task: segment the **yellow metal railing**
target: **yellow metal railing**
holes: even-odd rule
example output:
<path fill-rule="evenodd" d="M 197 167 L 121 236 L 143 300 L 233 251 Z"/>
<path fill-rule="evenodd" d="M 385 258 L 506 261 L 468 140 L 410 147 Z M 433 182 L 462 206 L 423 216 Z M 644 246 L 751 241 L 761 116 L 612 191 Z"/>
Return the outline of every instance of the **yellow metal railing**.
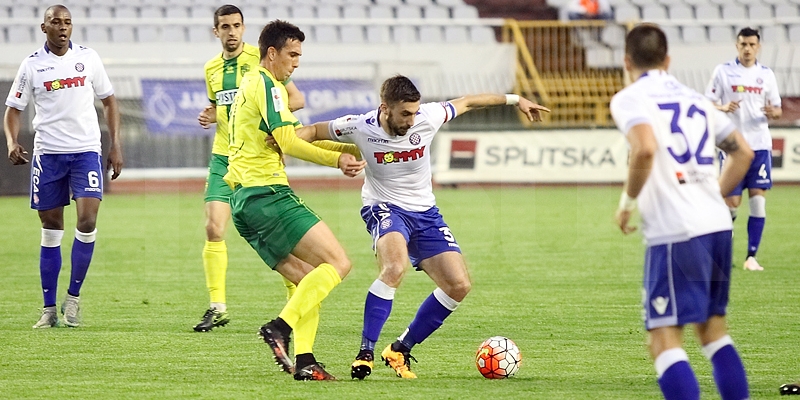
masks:
<path fill-rule="evenodd" d="M 608 65 L 601 67 L 592 66 L 587 62 L 588 46 L 596 48 L 606 46 L 601 39 L 602 32 L 606 27 L 605 21 L 575 21 L 571 22 L 549 21 L 519 21 L 508 19 L 501 30 L 502 42 L 513 43 L 517 49 L 517 62 L 515 91 L 524 96 L 537 99 L 541 103 L 554 111 L 543 120 L 545 126 L 608 126 L 612 124 L 609 111 L 609 103 L 612 96 L 624 86 L 622 67 Z M 608 49 L 606 53 L 611 54 L 612 50 Z"/>

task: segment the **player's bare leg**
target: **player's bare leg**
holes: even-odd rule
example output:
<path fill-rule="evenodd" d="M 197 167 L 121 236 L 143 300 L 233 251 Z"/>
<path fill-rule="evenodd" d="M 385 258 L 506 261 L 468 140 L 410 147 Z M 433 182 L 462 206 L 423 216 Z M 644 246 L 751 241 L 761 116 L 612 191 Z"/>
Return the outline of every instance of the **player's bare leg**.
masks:
<path fill-rule="evenodd" d="M 305 233 L 292 251 L 293 255 L 305 262 L 316 267 L 301 279 L 294 294 L 277 318 L 262 326 L 260 334 L 270 346 L 275 356 L 276 362 L 287 372 L 294 368 L 296 380 L 328 380 L 335 379 L 318 364 L 310 351 L 314 340 L 311 330 L 303 329 L 295 330 L 296 347 L 298 350 L 294 367 L 288 355 L 289 334 L 300 325 L 301 320 L 308 318 L 330 292 L 350 272 L 351 264 L 340 244 L 326 224 L 320 221 Z M 284 276 L 286 265 L 279 265 L 278 272 Z M 303 354 L 298 351 L 308 351 Z M 313 334 L 317 333 L 315 328 Z"/>
<path fill-rule="evenodd" d="M 376 247 L 377 260 L 380 272 L 378 277 L 370 286 L 365 303 L 361 346 L 360 350 L 351 366 L 351 379 L 363 379 L 370 375 L 374 366 L 374 349 L 383 327 L 391 312 L 394 295 L 402 280 L 408 268 L 409 263 L 408 258 L 407 242 L 402 234 L 396 231 L 386 233 L 377 240 Z"/>
<path fill-rule="evenodd" d="M 650 353 L 654 360 L 659 385 L 665 398 L 700 399 L 700 392 L 699 385 L 695 375 L 689 363 L 687 354 L 682 347 L 683 329 L 677 326 L 669 326 L 651 329 L 648 335 Z"/>

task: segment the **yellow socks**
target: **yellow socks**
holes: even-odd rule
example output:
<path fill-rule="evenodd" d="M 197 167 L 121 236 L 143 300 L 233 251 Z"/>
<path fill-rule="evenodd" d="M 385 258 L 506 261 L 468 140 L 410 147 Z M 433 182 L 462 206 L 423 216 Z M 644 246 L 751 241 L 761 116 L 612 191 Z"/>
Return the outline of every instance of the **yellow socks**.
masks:
<path fill-rule="evenodd" d="M 318 304 L 306 314 L 299 320 L 293 332 L 295 341 L 294 348 L 295 355 L 300 354 L 313 353 L 313 346 L 317 332 L 319 323 L 319 317 L 320 305 Z"/>
<path fill-rule="evenodd" d="M 324 262 L 304 277 L 297 287 L 296 292 L 288 302 L 282 311 L 279 316 L 292 328 L 296 329 L 301 318 L 310 313 L 314 308 L 318 308 L 323 299 L 341 282 L 341 278 L 333 266 Z"/>
<path fill-rule="evenodd" d="M 284 284 L 287 290 L 287 301 L 291 299 L 297 289 L 297 286 L 293 283 L 285 278 L 285 277 L 281 276 L 283 279 Z"/>
<path fill-rule="evenodd" d="M 206 284 L 209 291 L 210 299 L 211 303 L 225 303 L 226 287 L 226 274 L 228 263 L 227 249 L 225 241 L 215 242 L 206 241 L 203 249 L 202 256 L 206 280 Z"/>

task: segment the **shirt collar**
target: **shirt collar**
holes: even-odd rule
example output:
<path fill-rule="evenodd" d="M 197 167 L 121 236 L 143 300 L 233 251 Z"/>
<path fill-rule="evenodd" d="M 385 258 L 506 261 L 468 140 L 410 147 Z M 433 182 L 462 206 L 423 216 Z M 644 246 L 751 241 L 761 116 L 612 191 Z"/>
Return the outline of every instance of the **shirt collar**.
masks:
<path fill-rule="evenodd" d="M 48 46 L 46 41 L 44 45 L 44 49 L 49 55 L 51 52 L 51 51 Z M 70 39 L 69 44 L 69 49 L 68 51 L 72 49 L 72 43 Z M 66 56 L 66 53 L 65 54 Z"/>

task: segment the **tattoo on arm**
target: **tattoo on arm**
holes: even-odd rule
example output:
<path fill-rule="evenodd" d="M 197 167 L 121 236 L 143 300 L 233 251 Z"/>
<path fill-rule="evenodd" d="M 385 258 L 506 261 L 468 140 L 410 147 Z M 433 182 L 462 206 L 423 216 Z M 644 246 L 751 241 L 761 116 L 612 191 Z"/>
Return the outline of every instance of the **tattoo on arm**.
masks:
<path fill-rule="evenodd" d="M 736 151 L 740 149 L 740 147 L 736 139 L 736 135 L 730 135 L 717 146 L 726 153 L 731 153 Z"/>

